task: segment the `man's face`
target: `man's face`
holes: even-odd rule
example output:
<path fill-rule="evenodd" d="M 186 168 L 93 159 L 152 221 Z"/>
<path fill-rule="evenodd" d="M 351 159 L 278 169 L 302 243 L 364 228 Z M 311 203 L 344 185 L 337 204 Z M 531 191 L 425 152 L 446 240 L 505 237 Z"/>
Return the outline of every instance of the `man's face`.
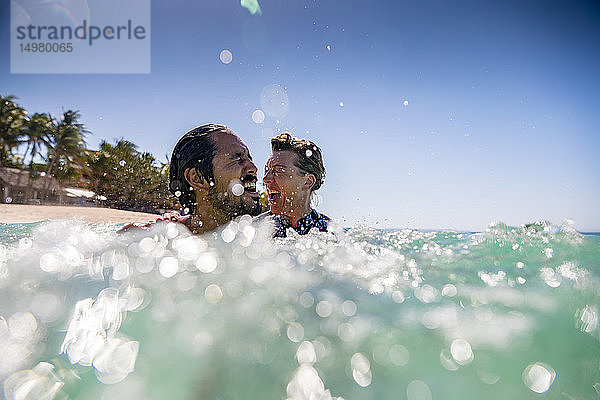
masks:
<path fill-rule="evenodd" d="M 277 214 L 289 215 L 294 209 L 294 207 L 301 207 L 299 199 L 299 194 L 308 195 L 303 191 L 308 191 L 304 188 L 306 180 L 306 173 L 295 165 L 298 159 L 298 155 L 292 151 L 285 150 L 283 151 L 274 151 L 266 162 L 265 169 L 265 174 L 263 181 L 266 186 L 272 213 Z"/>
<path fill-rule="evenodd" d="M 247 147 L 238 136 L 230 132 L 219 132 L 212 135 L 216 149 L 216 154 L 213 159 L 213 171 L 215 183 L 209 190 L 209 199 L 213 206 L 232 218 L 243 214 L 258 215 L 261 211 L 261 206 L 259 202 L 259 196 L 256 190 L 257 175 L 257 167 L 253 162 Z"/>

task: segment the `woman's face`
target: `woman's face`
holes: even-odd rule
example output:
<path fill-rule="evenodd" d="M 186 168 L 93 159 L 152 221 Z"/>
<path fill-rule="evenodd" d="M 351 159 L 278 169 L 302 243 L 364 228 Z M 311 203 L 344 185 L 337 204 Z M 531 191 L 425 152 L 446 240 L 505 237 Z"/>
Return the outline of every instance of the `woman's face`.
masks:
<path fill-rule="evenodd" d="M 265 169 L 265 174 L 263 180 L 267 190 L 270 207 L 272 213 L 277 214 L 290 215 L 295 209 L 302 206 L 302 202 L 308 195 L 309 190 L 306 189 L 306 173 L 295 165 L 298 160 L 298 155 L 292 151 L 286 150 L 282 151 L 274 151 L 266 162 Z"/>

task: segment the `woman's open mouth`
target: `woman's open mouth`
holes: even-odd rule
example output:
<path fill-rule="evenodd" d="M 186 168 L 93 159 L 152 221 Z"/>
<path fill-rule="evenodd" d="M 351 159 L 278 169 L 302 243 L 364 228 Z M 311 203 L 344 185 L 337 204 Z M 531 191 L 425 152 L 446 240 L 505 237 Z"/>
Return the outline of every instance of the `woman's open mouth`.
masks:
<path fill-rule="evenodd" d="M 281 197 L 281 193 L 276 191 L 269 191 L 268 194 L 268 199 L 271 204 L 276 203 Z"/>

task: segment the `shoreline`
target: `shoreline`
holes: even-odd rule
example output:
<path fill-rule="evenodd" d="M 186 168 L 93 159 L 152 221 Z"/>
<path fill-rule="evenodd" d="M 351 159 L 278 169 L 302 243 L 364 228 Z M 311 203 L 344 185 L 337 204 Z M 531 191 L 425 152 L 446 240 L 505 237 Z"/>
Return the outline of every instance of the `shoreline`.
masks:
<path fill-rule="evenodd" d="M 143 222 L 153 221 L 161 215 L 107 208 L 95 207 L 88 207 L 49 205 L 0 204 L 0 223 L 7 223 L 12 224 L 37 222 L 47 220 L 55 220 L 79 218 L 92 223 L 113 223 Z"/>

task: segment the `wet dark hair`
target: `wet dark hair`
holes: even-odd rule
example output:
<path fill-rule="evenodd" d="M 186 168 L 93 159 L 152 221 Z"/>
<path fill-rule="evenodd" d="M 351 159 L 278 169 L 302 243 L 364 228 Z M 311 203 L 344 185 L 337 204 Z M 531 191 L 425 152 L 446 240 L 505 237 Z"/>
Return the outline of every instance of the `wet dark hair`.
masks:
<path fill-rule="evenodd" d="M 325 169 L 322 156 L 322 151 L 314 142 L 304 139 L 297 138 L 286 132 L 272 138 L 271 143 L 272 151 L 285 151 L 287 150 L 295 152 L 298 156 L 298 160 L 296 166 L 306 172 L 315 176 L 316 181 L 310 191 L 315 191 L 321 187 L 324 181 L 325 175 Z"/>
<path fill-rule="evenodd" d="M 193 213 L 196 205 L 196 198 L 194 190 L 185 177 L 185 172 L 187 168 L 192 168 L 196 169 L 202 179 L 208 182 L 214 182 L 213 165 L 213 159 L 216 154 L 216 146 L 212 137 L 213 133 L 230 131 L 225 125 L 211 124 L 206 124 L 193 129 L 180 138 L 173 150 L 170 164 L 169 175 L 169 191 L 179 198 L 178 199 L 183 209 L 183 214 Z"/>

